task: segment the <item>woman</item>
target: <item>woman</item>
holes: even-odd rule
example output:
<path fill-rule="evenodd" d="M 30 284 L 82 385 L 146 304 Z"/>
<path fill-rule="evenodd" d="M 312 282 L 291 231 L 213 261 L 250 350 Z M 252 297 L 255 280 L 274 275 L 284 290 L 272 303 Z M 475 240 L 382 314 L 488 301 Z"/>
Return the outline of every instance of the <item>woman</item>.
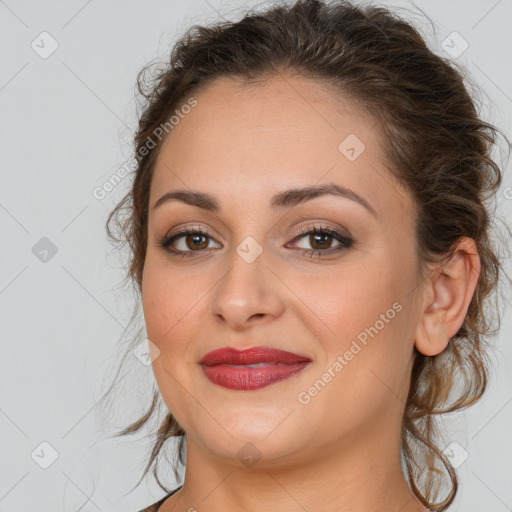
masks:
<path fill-rule="evenodd" d="M 497 286 L 500 264 L 490 238 L 490 219 L 484 200 L 499 188 L 502 172 L 489 155 L 498 130 L 479 118 L 458 69 L 429 50 L 421 36 L 408 23 L 383 8 L 300 0 L 236 22 L 193 28 L 175 46 L 169 63 L 148 86 L 139 76 L 139 91 L 147 98 L 136 137 L 137 168 L 131 191 L 111 214 L 106 228 L 118 242 L 109 225 L 116 218 L 133 254 L 129 273 L 141 295 L 152 365 L 160 393 L 168 409 L 143 477 L 170 438 L 180 439 L 179 460 L 187 465 L 183 484 L 144 510 L 166 512 L 181 510 L 315 510 L 402 511 L 447 510 L 457 492 L 457 477 L 436 430 L 435 415 L 469 406 L 481 397 L 487 384 L 486 339 L 491 329 L 482 309 Z M 138 432 L 157 408 L 158 392 L 145 416 L 120 433 Z"/>

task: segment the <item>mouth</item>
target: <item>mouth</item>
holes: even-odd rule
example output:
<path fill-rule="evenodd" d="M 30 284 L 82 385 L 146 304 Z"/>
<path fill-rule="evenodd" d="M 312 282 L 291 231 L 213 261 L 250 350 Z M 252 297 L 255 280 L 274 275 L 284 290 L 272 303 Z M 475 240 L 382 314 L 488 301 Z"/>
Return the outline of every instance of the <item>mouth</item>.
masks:
<path fill-rule="evenodd" d="M 243 365 L 229 365 L 230 367 L 235 368 L 252 368 L 265 367 L 269 365 L 272 365 L 289 366 L 282 363 L 274 363 L 270 362 L 268 363 L 262 362 L 260 363 Z"/>
<path fill-rule="evenodd" d="M 254 347 L 243 350 L 239 350 L 229 347 L 207 353 L 200 361 L 204 374 L 213 383 L 222 387 L 234 390 L 256 390 L 285 380 L 297 374 L 311 364 L 311 359 L 301 355 L 268 347 Z"/>

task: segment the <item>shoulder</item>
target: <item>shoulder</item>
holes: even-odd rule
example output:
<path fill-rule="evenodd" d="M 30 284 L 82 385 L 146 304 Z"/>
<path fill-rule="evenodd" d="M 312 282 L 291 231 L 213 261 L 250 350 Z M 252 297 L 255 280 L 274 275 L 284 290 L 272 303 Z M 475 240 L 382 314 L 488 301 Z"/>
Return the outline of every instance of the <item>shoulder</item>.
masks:
<path fill-rule="evenodd" d="M 181 489 L 181 486 L 176 489 L 172 491 L 157 502 L 138 512 L 157 512 L 160 507 L 168 497 L 169 497 L 175 493 L 180 489 Z"/>

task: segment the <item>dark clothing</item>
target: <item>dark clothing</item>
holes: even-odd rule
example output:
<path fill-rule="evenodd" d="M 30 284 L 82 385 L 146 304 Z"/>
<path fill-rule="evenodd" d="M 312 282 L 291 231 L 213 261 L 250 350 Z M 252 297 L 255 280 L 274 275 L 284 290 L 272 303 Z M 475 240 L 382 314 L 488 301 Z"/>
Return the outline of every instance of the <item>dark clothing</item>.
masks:
<path fill-rule="evenodd" d="M 160 507 L 166 499 L 181 489 L 182 486 L 179 487 L 162 498 L 162 499 L 146 508 L 140 511 L 141 512 L 157 512 Z"/>

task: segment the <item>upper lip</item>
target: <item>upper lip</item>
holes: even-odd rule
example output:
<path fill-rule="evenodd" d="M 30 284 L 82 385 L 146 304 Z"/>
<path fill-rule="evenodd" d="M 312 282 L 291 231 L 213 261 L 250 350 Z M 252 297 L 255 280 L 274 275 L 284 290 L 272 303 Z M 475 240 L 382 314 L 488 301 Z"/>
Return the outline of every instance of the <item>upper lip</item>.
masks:
<path fill-rule="evenodd" d="M 312 360 L 305 356 L 286 351 L 271 348 L 271 347 L 258 346 L 240 350 L 230 347 L 225 347 L 209 352 L 202 357 L 200 364 L 211 366 L 219 364 L 246 365 L 262 363 L 270 363 L 293 364 L 301 362 L 309 362 Z"/>

